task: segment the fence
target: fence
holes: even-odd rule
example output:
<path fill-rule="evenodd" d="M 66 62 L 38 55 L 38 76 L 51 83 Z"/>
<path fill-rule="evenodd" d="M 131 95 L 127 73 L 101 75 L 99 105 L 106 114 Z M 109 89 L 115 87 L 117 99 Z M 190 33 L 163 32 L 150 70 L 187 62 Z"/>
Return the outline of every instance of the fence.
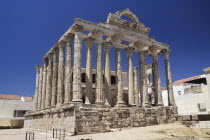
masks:
<path fill-rule="evenodd" d="M 34 140 L 34 132 L 26 131 L 26 135 L 25 140 Z"/>
<path fill-rule="evenodd" d="M 53 138 L 59 138 L 60 140 L 63 139 L 64 140 L 65 138 L 65 129 L 61 129 L 55 128 L 53 130 Z"/>

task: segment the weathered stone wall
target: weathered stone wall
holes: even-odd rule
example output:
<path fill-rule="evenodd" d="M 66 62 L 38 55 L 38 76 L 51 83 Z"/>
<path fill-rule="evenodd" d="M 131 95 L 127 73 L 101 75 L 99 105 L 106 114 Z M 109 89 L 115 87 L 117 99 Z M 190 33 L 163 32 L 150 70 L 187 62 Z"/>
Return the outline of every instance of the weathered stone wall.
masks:
<path fill-rule="evenodd" d="M 171 123 L 177 121 L 178 117 L 177 108 L 175 107 L 155 107 L 153 108 L 104 108 L 89 110 L 85 110 L 87 109 L 80 110 L 80 112 L 76 117 L 76 128 L 79 133 L 104 132 L 109 131 L 110 131 L 111 128 L 134 127 L 141 127 L 160 124 L 169 123 Z"/>
<path fill-rule="evenodd" d="M 74 111 L 61 111 L 63 112 L 58 111 L 58 112 L 49 113 L 49 112 L 33 114 L 34 115 L 29 115 L 25 117 L 24 126 L 24 128 L 43 129 L 41 130 L 52 130 L 53 128 L 64 129 L 69 132 L 74 132 L 75 124 L 75 118 Z"/>
<path fill-rule="evenodd" d="M 64 111 L 66 110 L 51 113 L 50 111 L 40 114 L 27 114 L 25 122 L 25 128 L 30 128 L 47 130 L 51 130 L 55 128 L 65 129 L 66 131 L 78 134 L 92 133 L 109 132 L 112 128 L 135 127 L 142 127 L 147 126 L 167 123 L 171 123 L 177 121 L 178 117 L 177 108 L 175 107 L 164 107 L 142 108 L 134 108 L 136 107 L 128 108 L 100 108 L 93 108 L 79 107 L 75 107 L 74 110 L 68 111 Z"/>

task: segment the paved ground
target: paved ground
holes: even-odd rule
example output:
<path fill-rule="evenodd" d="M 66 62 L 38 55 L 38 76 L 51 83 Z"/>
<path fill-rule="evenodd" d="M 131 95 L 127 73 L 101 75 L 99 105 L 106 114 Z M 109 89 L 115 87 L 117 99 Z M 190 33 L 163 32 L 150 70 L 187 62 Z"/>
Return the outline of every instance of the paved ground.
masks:
<path fill-rule="evenodd" d="M 66 135 L 65 140 L 79 140 L 82 138 L 89 138 L 93 140 L 138 140 L 157 139 L 161 140 L 170 139 L 187 139 L 185 140 L 192 139 L 199 139 L 197 138 L 204 139 L 210 139 L 210 129 L 205 129 L 189 128 L 184 126 L 177 123 L 173 123 L 175 124 L 171 124 L 152 126 L 146 127 L 130 128 L 124 129 L 121 131 L 112 132 L 106 133 L 93 134 L 74 136 L 67 136 Z M 0 132 L 0 140 L 25 140 L 25 134 L 26 130 L 24 129 L 1 129 Z M 57 140 L 54 138 L 52 138 L 52 132 L 47 132 L 46 136 L 46 132 L 34 131 L 35 135 L 35 140 Z"/>

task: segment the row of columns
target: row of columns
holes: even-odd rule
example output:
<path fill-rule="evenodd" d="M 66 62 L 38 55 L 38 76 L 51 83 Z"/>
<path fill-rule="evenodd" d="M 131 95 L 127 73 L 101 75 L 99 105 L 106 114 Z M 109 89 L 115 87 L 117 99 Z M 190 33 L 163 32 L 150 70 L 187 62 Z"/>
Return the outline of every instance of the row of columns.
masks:
<path fill-rule="evenodd" d="M 95 30 L 90 34 L 88 38 L 83 39 L 80 34 L 83 29 L 80 25 L 76 25 L 72 28 L 75 32 L 75 35 L 70 34 L 66 36 L 65 41 L 61 41 L 58 43 L 58 47 L 54 48 L 53 52 L 48 54 L 48 55 L 44 60 L 44 66 L 37 66 L 36 96 L 35 97 L 36 109 L 48 108 L 54 106 L 60 107 L 64 104 L 67 104 L 71 102 L 76 103 L 82 103 L 81 71 L 81 59 L 82 41 L 84 40 L 87 49 L 86 50 L 86 95 L 85 104 L 93 104 L 94 102 L 92 98 L 93 89 L 92 84 L 92 45 L 95 41 L 97 49 L 96 86 L 96 99 L 95 103 L 99 105 L 110 105 L 111 82 L 110 75 L 110 47 L 116 44 L 115 42 L 113 45 L 112 41 L 103 43 L 103 32 L 99 30 Z M 133 48 L 126 48 L 125 50 L 127 54 L 128 62 L 128 106 L 149 106 L 148 98 L 147 87 L 146 79 L 147 81 L 146 72 L 146 56 L 148 52 L 144 51 L 142 43 L 137 42 L 134 45 L 139 48 L 138 52 L 138 56 L 140 75 L 139 73 L 140 81 L 140 92 L 138 89 L 138 75 L 137 68 L 133 68 L 132 58 Z M 154 85 L 155 101 L 156 105 L 163 105 L 162 96 L 160 85 L 160 77 L 158 65 L 158 48 L 152 45 L 149 50 L 153 61 L 153 81 Z M 119 45 L 116 45 L 116 68 L 117 106 L 121 106 L 125 105 L 123 98 L 122 69 L 121 54 L 120 50 Z M 163 50 L 165 64 L 166 74 L 167 87 L 168 89 L 169 105 L 175 105 L 173 94 L 171 75 L 170 69 L 169 56 L 169 50 Z M 103 85 L 102 53 L 102 47 L 104 47 L 105 53 L 105 84 Z M 74 65 L 72 68 L 72 46 L 73 36 L 74 38 Z M 140 93 L 140 98 L 137 97 L 138 102 L 135 101 L 135 96 Z M 66 46 L 66 61 L 64 61 L 64 52 Z M 73 72 L 73 84 L 72 86 L 71 76 Z M 71 90 L 73 93 L 71 98 Z M 103 90 L 105 89 L 105 95 Z"/>

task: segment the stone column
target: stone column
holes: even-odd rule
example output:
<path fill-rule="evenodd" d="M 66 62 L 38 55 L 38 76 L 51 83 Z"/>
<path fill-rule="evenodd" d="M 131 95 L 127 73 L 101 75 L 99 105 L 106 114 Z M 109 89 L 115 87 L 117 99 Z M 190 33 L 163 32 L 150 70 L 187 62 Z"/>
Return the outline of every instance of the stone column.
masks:
<path fill-rule="evenodd" d="M 48 60 L 47 75 L 47 79 L 46 86 L 47 84 L 46 91 L 46 95 L 45 108 L 49 108 L 51 104 L 52 89 L 52 61 L 53 57 L 51 52 L 49 55 L 48 53 Z"/>
<path fill-rule="evenodd" d="M 57 94 L 57 102 L 56 106 L 59 107 L 61 107 L 64 99 L 63 97 L 64 95 L 64 49 L 66 45 L 66 42 L 64 41 L 60 41 L 58 45 L 59 49 L 59 56 L 58 71 L 58 79 Z"/>
<path fill-rule="evenodd" d="M 83 41 L 85 41 L 86 47 L 86 56 L 87 54 L 86 61 L 86 86 L 85 91 L 86 89 L 86 95 L 85 104 L 90 104 L 92 103 L 93 105 L 92 93 L 93 95 L 92 78 L 92 45 L 94 41 L 94 39 L 92 38 L 87 38 Z"/>
<path fill-rule="evenodd" d="M 128 105 L 131 106 L 135 106 L 134 99 L 134 91 L 133 87 L 134 89 L 133 80 L 133 71 L 132 56 L 133 50 L 132 48 L 129 48 L 125 49 L 125 50 L 127 54 L 128 60 Z"/>
<path fill-rule="evenodd" d="M 42 95 L 42 87 L 43 83 L 42 85 L 43 81 L 43 66 L 39 66 L 39 74 L 40 72 L 39 77 L 39 84 L 38 88 L 39 86 L 38 97 L 38 109 L 41 109 Z"/>
<path fill-rule="evenodd" d="M 153 83 L 154 87 L 155 99 L 155 104 L 159 106 L 163 106 L 162 95 L 161 87 L 160 78 L 159 70 L 158 61 L 158 48 L 155 46 L 151 46 L 150 48 L 152 60 L 153 60 Z"/>
<path fill-rule="evenodd" d="M 35 96 L 35 109 L 38 109 L 38 103 L 39 89 L 39 79 L 40 69 L 39 65 L 36 65 L 36 71 L 37 69 L 36 78 L 36 83 Z"/>
<path fill-rule="evenodd" d="M 141 94 L 140 99 L 141 99 L 140 102 L 140 106 L 147 106 L 148 104 L 148 95 L 146 85 L 146 77 L 147 79 L 146 72 L 146 61 L 145 63 L 146 57 L 146 53 L 144 51 L 143 44 L 138 44 L 139 48 L 138 56 L 139 58 L 139 63 L 140 79 L 140 96 Z"/>
<path fill-rule="evenodd" d="M 105 88 L 104 86 L 105 90 L 105 105 L 111 106 L 111 81 L 110 66 L 110 48 L 112 44 L 111 42 L 105 42 L 104 44 L 103 42 L 103 46 L 105 51 L 105 72 L 104 70 L 105 74 L 104 73 L 105 77 L 105 86 L 104 84 Z"/>
<path fill-rule="evenodd" d="M 125 102 L 123 100 L 123 90 L 122 75 L 122 68 L 121 59 L 121 55 L 120 48 L 116 48 L 115 51 L 116 49 L 116 56 L 115 54 L 116 58 L 116 83 L 117 87 L 116 85 L 117 91 L 117 106 L 125 106 Z"/>
<path fill-rule="evenodd" d="M 170 106 L 174 106 L 176 105 L 175 102 L 173 90 L 173 87 L 171 75 L 170 65 L 169 56 L 169 50 L 164 49 L 162 52 L 163 52 L 165 65 L 166 79 L 168 94 L 168 105 Z"/>
<path fill-rule="evenodd" d="M 41 109 L 44 109 L 45 107 L 46 93 L 46 84 L 47 76 L 47 72 L 48 58 L 45 58 L 43 59 L 44 63 L 43 75 L 42 90 L 42 98 L 41 105 Z"/>
<path fill-rule="evenodd" d="M 72 67 L 72 42 L 74 35 L 72 34 L 68 34 L 66 37 L 67 44 L 66 57 L 65 75 L 65 89 L 64 94 L 65 92 L 64 97 L 65 95 L 64 104 L 70 103 L 71 101 L 71 86 L 72 88 L 71 83 Z"/>
<path fill-rule="evenodd" d="M 58 47 L 56 47 L 53 51 L 53 72 L 52 87 L 52 95 L 51 102 L 51 106 L 55 106 L 56 105 L 57 93 L 57 88 L 58 74 Z"/>
<path fill-rule="evenodd" d="M 96 40 L 97 56 L 97 60 L 96 75 L 96 104 L 101 105 L 105 104 L 104 103 L 104 99 L 103 86 L 103 77 L 102 62 L 102 38 L 103 32 L 100 30 L 94 30 L 92 33 Z"/>
<path fill-rule="evenodd" d="M 82 39 L 79 34 L 83 29 L 83 27 L 79 25 L 75 25 L 73 28 L 74 32 L 75 30 L 74 46 L 74 60 L 73 77 L 73 98 L 72 102 L 77 103 L 82 103 L 82 95 L 81 78 L 81 55 L 82 51 L 81 53 L 82 47 Z"/>
<path fill-rule="evenodd" d="M 135 104 L 138 108 L 139 104 L 139 95 L 138 82 L 138 76 L 137 67 L 134 67 L 134 94 L 135 100 Z"/>

